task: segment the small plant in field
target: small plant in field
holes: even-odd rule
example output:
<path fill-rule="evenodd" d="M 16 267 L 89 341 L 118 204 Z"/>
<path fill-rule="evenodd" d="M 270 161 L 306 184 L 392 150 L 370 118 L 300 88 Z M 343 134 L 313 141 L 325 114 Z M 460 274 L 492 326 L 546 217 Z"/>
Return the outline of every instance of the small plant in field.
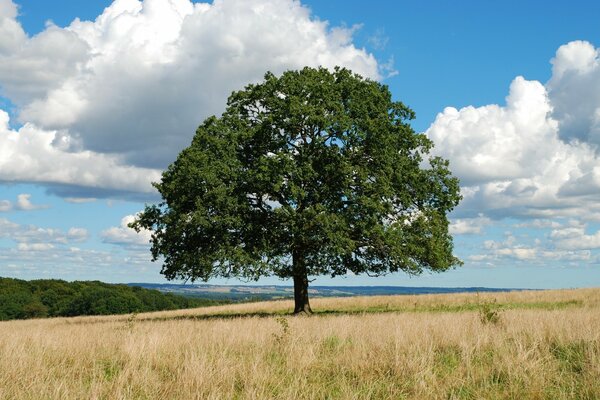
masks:
<path fill-rule="evenodd" d="M 273 336 L 276 342 L 279 343 L 286 341 L 290 334 L 290 329 L 288 320 L 284 317 L 280 316 L 275 319 L 275 320 L 279 325 L 281 329 L 281 331 L 277 333 L 274 333 Z"/>
<path fill-rule="evenodd" d="M 492 301 L 487 301 L 479 302 L 479 313 L 480 321 L 484 324 L 492 324 L 496 325 L 496 324 L 500 323 L 501 317 L 500 312 L 500 308 L 498 304 L 496 298 Z"/>
<path fill-rule="evenodd" d="M 137 317 L 137 313 L 133 312 L 135 313 L 130 314 L 127 319 L 125 325 L 125 329 L 132 331 L 135 325 L 135 324 Z"/>

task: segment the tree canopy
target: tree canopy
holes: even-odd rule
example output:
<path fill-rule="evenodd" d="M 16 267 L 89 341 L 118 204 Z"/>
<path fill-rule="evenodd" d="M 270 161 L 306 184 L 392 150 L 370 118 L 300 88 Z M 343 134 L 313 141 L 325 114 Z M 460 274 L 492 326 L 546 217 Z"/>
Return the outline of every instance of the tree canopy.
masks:
<path fill-rule="evenodd" d="M 288 71 L 279 76 L 267 72 L 263 82 L 249 85 L 229 97 L 226 110 L 221 116 L 207 118 L 197 130 L 192 142 L 164 172 L 161 181 L 154 184 L 164 199 L 159 205 L 147 205 L 131 227 L 152 230 L 152 257 L 163 262 L 162 273 L 169 279 L 209 280 L 214 277 L 239 277 L 249 279 L 270 276 L 295 279 L 295 312 L 311 312 L 308 297 L 308 277 L 320 275 L 338 276 L 349 273 L 378 275 L 399 271 L 417 275 L 424 270 L 443 271 L 461 263 L 453 254 L 453 242 L 448 230 L 447 215 L 460 201 L 458 180 L 450 174 L 448 160 L 428 156 L 433 144 L 425 135 L 415 133 L 409 124 L 415 113 L 402 103 L 394 100 L 387 86 L 361 77 L 342 67 L 334 70 L 307 68 L 297 71 Z"/>
<path fill-rule="evenodd" d="M 0 320 L 87 315 L 102 315 L 169 310 L 218 304 L 218 302 L 202 299 L 193 299 L 134 286 L 118 284 L 109 284 L 96 281 L 82 281 L 68 282 L 60 280 L 36 280 L 28 281 L 0 277 Z"/>

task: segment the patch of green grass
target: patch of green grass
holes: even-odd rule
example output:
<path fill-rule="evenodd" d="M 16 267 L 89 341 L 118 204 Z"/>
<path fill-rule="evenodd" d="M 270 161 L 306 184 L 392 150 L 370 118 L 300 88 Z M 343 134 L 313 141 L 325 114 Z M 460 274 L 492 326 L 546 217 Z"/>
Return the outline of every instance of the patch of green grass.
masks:
<path fill-rule="evenodd" d="M 391 380 L 382 380 L 373 382 L 359 384 L 355 392 L 356 398 L 365 399 L 390 399 L 401 400 L 411 398 L 400 382 Z"/>
<path fill-rule="evenodd" d="M 472 400 L 477 399 L 476 392 L 469 384 L 462 383 L 452 388 L 448 391 L 447 398 L 450 400 Z"/>
<path fill-rule="evenodd" d="M 567 300 L 569 301 L 546 302 L 540 302 L 518 303 L 509 303 L 507 309 L 532 309 L 555 310 L 560 310 L 572 307 L 579 307 L 583 306 L 583 301 L 579 300 Z"/>
<path fill-rule="evenodd" d="M 496 355 L 496 350 L 492 346 L 487 346 L 480 349 L 474 353 L 472 359 L 474 363 L 483 366 L 493 366 Z"/>
<path fill-rule="evenodd" d="M 428 313 L 432 312 L 437 313 L 460 312 L 471 311 L 479 311 L 481 308 L 481 302 L 470 302 L 459 304 L 420 304 L 416 303 L 411 306 L 403 305 L 386 304 L 367 307 L 357 308 L 350 307 L 346 308 L 326 309 L 318 310 L 314 313 L 327 315 L 332 314 L 353 314 L 374 313 L 397 312 L 424 312 Z M 531 309 L 548 310 L 558 310 L 573 307 L 583 306 L 583 302 L 579 300 L 569 300 L 567 301 L 545 302 L 524 302 L 502 303 L 495 303 L 495 310 Z"/>
<path fill-rule="evenodd" d="M 352 344 L 352 339 L 343 339 L 336 335 L 331 335 L 323 339 L 320 344 L 321 353 L 328 354 L 333 354 L 337 353 L 347 346 Z"/>
<path fill-rule="evenodd" d="M 597 378 L 592 377 L 584 378 L 580 375 L 568 374 L 561 374 L 554 377 L 544 389 L 544 399 L 570 399 L 593 400 L 600 399 L 600 386 L 597 382 Z"/>
<path fill-rule="evenodd" d="M 451 374 L 460 366 L 462 359 L 462 355 L 460 347 L 453 345 L 449 345 L 447 346 L 442 346 L 435 349 L 434 358 L 435 371 L 439 376 L 443 377 Z"/>
<path fill-rule="evenodd" d="M 501 369 L 493 368 L 491 372 L 484 381 L 486 386 L 495 386 L 504 387 L 509 384 L 510 378 L 507 372 Z"/>
<path fill-rule="evenodd" d="M 287 365 L 287 360 L 284 354 L 278 349 L 273 349 L 270 351 L 266 352 L 265 357 L 268 365 L 275 369 L 279 369 L 283 370 Z"/>
<path fill-rule="evenodd" d="M 590 343 L 583 341 L 574 341 L 576 342 L 562 343 L 554 342 L 550 344 L 550 351 L 551 353 L 559 363 L 562 369 L 570 373 L 581 374 L 585 372 L 588 362 L 588 356 L 587 358 Z"/>
<path fill-rule="evenodd" d="M 343 315 L 353 315 L 406 312 L 417 313 L 454 313 L 478 311 L 482 311 L 482 303 L 476 301 L 457 304 L 420 304 L 416 302 L 411 305 L 387 303 L 370 306 L 338 306 L 334 308 L 322 308 L 314 311 L 314 316 Z M 138 322 L 178 320 L 208 320 L 217 319 L 260 318 L 284 317 L 290 315 L 290 309 L 280 309 L 272 311 L 253 311 L 249 312 L 225 311 L 209 314 L 193 315 L 195 314 L 156 317 L 152 316 L 142 318 L 137 316 L 130 321 L 129 325 Z M 504 310 L 530 309 L 539 310 L 558 310 L 583 306 L 583 300 L 568 300 L 564 301 L 513 302 L 502 303 L 494 302 L 493 312 L 498 313 Z M 77 324 L 89 324 L 98 322 L 91 320 L 80 320 L 72 323 Z"/>
<path fill-rule="evenodd" d="M 98 362 L 99 367 L 102 372 L 102 376 L 104 380 L 109 381 L 109 382 L 115 379 L 123 369 L 122 363 L 116 360 L 112 359 L 103 359 Z"/>
<path fill-rule="evenodd" d="M 234 390 L 233 399 L 235 400 L 244 398 L 245 386 L 245 381 L 244 377 L 238 374 L 236 374 L 234 381 Z"/>

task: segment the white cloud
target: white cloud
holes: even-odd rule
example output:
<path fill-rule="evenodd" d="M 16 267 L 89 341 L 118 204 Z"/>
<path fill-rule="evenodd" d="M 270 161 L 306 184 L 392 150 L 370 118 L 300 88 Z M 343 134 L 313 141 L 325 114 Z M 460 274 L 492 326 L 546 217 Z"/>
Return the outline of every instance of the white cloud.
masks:
<path fill-rule="evenodd" d="M 80 204 L 94 202 L 98 199 L 94 198 L 76 197 L 75 197 L 68 197 L 64 198 L 64 201 L 69 202 L 67 203 Z"/>
<path fill-rule="evenodd" d="M 593 76 L 587 77 L 600 85 L 600 74 L 595 76 L 596 64 L 589 60 L 590 55 L 566 57 L 566 49 L 592 46 L 579 42 L 561 47 L 554 62 L 554 75 L 547 86 L 518 77 L 512 82 L 505 106 L 491 105 L 476 108 L 470 106 L 459 110 L 449 107 L 439 114 L 426 133 L 434 141 L 436 153 L 450 160 L 452 170 L 461 180 L 464 199 L 456 212 L 456 217 L 472 217 L 482 213 L 496 218 L 507 217 L 525 217 L 546 219 L 560 217 L 570 218 L 574 217 L 600 221 L 600 160 L 594 144 L 575 140 L 563 141 L 560 134 L 564 120 L 556 120 L 555 103 L 557 82 L 564 82 L 571 70 L 582 71 L 587 68 Z M 580 99 L 570 96 L 568 106 L 575 110 L 579 110 Z"/>
<path fill-rule="evenodd" d="M 76 242 L 81 242 L 85 241 L 89 238 L 89 234 L 87 230 L 88 229 L 80 228 L 73 227 L 68 230 L 67 235 L 67 239 L 68 237 L 69 241 Z"/>
<path fill-rule="evenodd" d="M 512 234 L 502 241 L 486 240 L 481 253 L 468 255 L 466 259 L 475 263 L 517 262 L 535 264 L 551 262 L 571 263 L 595 261 L 593 250 L 600 249 L 600 231 L 586 232 L 587 225 L 580 221 L 600 222 L 600 51 L 587 42 L 578 41 L 559 47 L 553 62 L 552 78 L 545 84 L 518 77 L 512 82 L 506 104 L 464 108 L 459 110 L 449 107 L 439 114 L 426 133 L 434 142 L 436 153 L 450 160 L 450 168 L 461 180 L 463 201 L 454 213 L 452 233 L 478 233 L 482 230 L 476 222 L 479 215 L 484 215 L 499 220 L 503 218 L 522 219 L 511 225 L 519 229 L 550 229 L 550 233 L 542 240 L 519 242 Z M 531 232 L 521 231 L 525 236 Z"/>
<path fill-rule="evenodd" d="M 547 219 L 534 219 L 534 220 L 523 222 L 515 225 L 516 228 L 533 228 L 537 229 L 558 228 L 562 226 L 561 223 L 553 220 Z"/>
<path fill-rule="evenodd" d="M 55 248 L 54 244 L 48 243 L 18 243 L 17 249 L 22 252 L 39 252 L 51 250 Z"/>
<path fill-rule="evenodd" d="M 78 104 L 72 100 L 72 96 L 64 92 L 63 87 L 69 87 L 69 78 L 79 71 L 89 56 L 89 50 L 86 44 L 72 32 L 51 25 L 43 32 L 31 38 L 27 37 L 22 31 L 20 26 L 16 25 L 10 42 L 1 41 L 4 51 L 0 53 L 0 82 L 3 94 L 8 97 L 17 105 L 23 106 L 42 101 L 53 91 L 60 93 L 63 89 L 63 113 L 70 114 L 65 108 L 70 107 L 76 108 Z M 57 116 L 47 115 L 45 119 L 53 120 Z M 47 112 L 57 111 L 48 106 Z M 48 98 L 50 104 L 57 99 Z M 15 26 L 16 22 L 12 21 L 10 26 Z M 65 102 L 70 99 L 69 104 Z"/>
<path fill-rule="evenodd" d="M 6 200 L 0 200 L 0 212 L 4 212 L 11 211 L 12 209 L 12 204 L 10 201 Z"/>
<path fill-rule="evenodd" d="M 18 46 L 6 45 L 0 55 L 0 85 L 5 93 L 19 108 L 19 120 L 27 126 L 38 126 L 42 132 L 53 132 L 53 147 L 58 147 L 59 138 L 65 139 L 64 151 L 85 149 L 97 153 L 117 154 L 127 164 L 161 169 L 175 159 L 178 152 L 189 143 L 197 127 L 205 117 L 221 112 L 231 91 L 261 79 L 267 70 L 277 73 L 306 66 L 345 66 L 368 77 L 381 78 L 375 57 L 352 44 L 352 29 L 333 27 L 311 16 L 309 9 L 292 0 L 226 0 L 194 4 L 188 0 L 116 0 L 94 21 L 75 21 L 66 28 L 51 26 L 32 38 L 17 36 Z M 71 177 L 60 180 L 80 185 L 89 185 Z M 16 175 L 27 175 L 27 164 Z M 26 157 L 29 149 L 19 149 Z"/>
<path fill-rule="evenodd" d="M 533 243 L 524 243 L 515 237 L 512 233 L 508 233 L 503 241 L 487 240 L 483 243 L 480 254 L 471 254 L 466 258 L 470 261 L 476 263 L 484 262 L 493 265 L 497 263 L 503 263 L 507 260 L 528 265 L 536 265 L 545 266 L 550 262 L 556 261 L 565 263 L 589 262 L 592 258 L 592 254 L 587 248 L 575 247 L 565 247 L 553 246 L 556 244 L 552 240 L 549 242 L 543 242 L 537 238 Z"/>
<path fill-rule="evenodd" d="M 12 0 L 0 0 L 0 18 L 4 18 L 13 19 L 17 17 L 18 11 L 16 4 L 13 3 Z"/>
<path fill-rule="evenodd" d="M 559 136 L 566 141 L 574 140 L 591 143 L 595 145 L 600 144 L 600 49 L 596 49 L 591 43 L 583 41 L 573 41 L 559 48 L 553 61 L 552 77 L 547 85 L 549 98 L 553 106 L 552 115 L 559 123 Z"/>
<path fill-rule="evenodd" d="M 538 254 L 537 249 L 529 247 L 518 247 L 516 248 L 500 248 L 495 250 L 495 255 L 500 256 L 509 257 L 513 257 L 520 260 L 532 260 L 537 258 Z"/>
<path fill-rule="evenodd" d="M 483 231 L 483 227 L 491 224 L 493 222 L 489 219 L 481 214 L 475 218 L 453 219 L 449 228 L 451 234 L 455 235 L 476 234 L 481 234 Z"/>
<path fill-rule="evenodd" d="M 67 239 L 63 232 L 57 229 L 49 228 L 42 228 L 31 225 L 27 226 L 17 225 L 12 225 L 12 229 L 8 229 L 0 234 L 0 237 L 10 238 L 11 239 L 18 243 L 24 243 L 28 244 L 33 243 L 42 243 L 47 242 L 67 244 Z"/>
<path fill-rule="evenodd" d="M 44 209 L 50 207 L 47 205 L 38 205 L 34 204 L 30 201 L 31 195 L 32 194 L 19 194 L 17 197 L 17 202 L 15 208 L 19 210 L 28 211 L 33 210 Z"/>
<path fill-rule="evenodd" d="M 0 200 L 0 212 L 4 212 L 16 210 L 23 211 L 27 211 L 43 209 L 49 208 L 49 205 L 43 205 L 33 204 L 30 199 L 32 194 L 19 194 L 17 197 L 17 202 L 13 205 L 12 201 L 4 200 Z"/>
<path fill-rule="evenodd" d="M 112 227 L 101 232 L 101 236 L 104 242 L 129 247 L 137 247 L 141 246 L 145 247 L 149 247 L 149 243 L 151 238 L 151 232 L 146 230 L 142 230 L 138 233 L 133 229 L 128 227 L 128 224 L 135 220 L 135 215 L 128 215 L 121 219 L 120 227 Z"/>
<path fill-rule="evenodd" d="M 6 53 L 14 52 L 18 47 L 26 38 L 24 31 L 15 19 L 17 15 L 17 6 L 10 0 L 0 0 L 0 56 Z"/>
<path fill-rule="evenodd" d="M 121 164 L 117 157 L 88 151 L 70 151 L 64 150 L 54 144 L 59 135 L 56 131 L 44 131 L 30 124 L 26 124 L 17 131 L 9 128 L 9 115 L 0 109 L 0 181 L 17 182 L 27 182 L 75 185 L 129 192 L 130 191 L 153 194 L 155 190 L 151 187 L 151 181 L 160 181 L 160 171 L 151 169 L 135 167 Z M 31 206 L 28 202 L 28 198 L 23 197 L 16 203 L 26 209 Z"/>
<path fill-rule="evenodd" d="M 4 218 L 0 218 L 0 238 L 3 238 L 10 237 L 12 232 L 13 232 L 20 226 Z"/>
<path fill-rule="evenodd" d="M 0 239 L 5 239 L 0 242 L 0 276 L 13 276 L 27 279 L 52 278 L 59 277 L 69 279 L 98 279 L 108 274 L 113 278 L 124 273 L 134 276 L 141 271 L 139 267 L 132 269 L 125 268 L 125 256 L 118 251 L 108 251 L 78 248 L 76 244 L 87 241 L 89 234 L 86 229 L 75 227 L 69 228 L 66 232 L 60 229 L 30 225 L 22 225 L 0 217 Z M 145 265 L 149 264 L 148 260 Z"/>
<path fill-rule="evenodd" d="M 67 233 L 59 229 L 49 228 L 44 228 L 33 225 L 21 225 L 10 221 L 4 218 L 0 218 L 0 239 L 9 239 L 22 246 L 16 248 L 21 250 L 35 248 L 29 245 L 39 244 L 66 245 L 72 243 L 86 241 L 89 235 L 86 229 L 75 227 L 70 228 Z"/>
<path fill-rule="evenodd" d="M 550 237 L 557 249 L 581 250 L 600 249 L 600 230 L 592 234 L 586 234 L 586 224 L 574 221 L 568 226 L 552 230 Z"/>
<path fill-rule="evenodd" d="M 31 225 L 19 225 L 8 220 L 0 218 L 0 239 L 8 239 L 15 244 L 6 246 L 5 241 L 0 244 L 0 276 L 12 276 L 24 279 L 55 278 L 60 277 L 64 279 L 102 279 L 106 280 L 106 276 L 110 276 L 111 280 L 130 281 L 135 277 L 139 280 L 140 274 L 147 272 L 149 263 L 147 256 L 145 261 L 136 254 L 124 254 L 117 250 L 108 251 L 78 248 L 73 244 L 85 241 L 88 234 L 86 230 L 81 228 L 70 228 L 67 233 L 55 228 L 42 228 Z M 153 279 L 156 274 L 147 274 L 145 279 Z M 137 257 L 133 263 L 125 261 Z"/>
<path fill-rule="evenodd" d="M 545 90 L 539 82 L 526 80 L 518 76 L 512 83 L 506 106 L 490 105 L 477 108 L 470 106 L 459 110 L 449 107 L 437 116 L 435 121 L 427 131 L 427 135 L 435 142 L 436 150 L 451 160 L 453 171 L 459 175 L 462 183 L 467 186 L 493 181 L 504 181 L 530 177 L 532 174 L 543 172 L 551 160 L 545 157 L 553 152 L 558 143 L 556 136 L 556 123 L 546 117 L 550 109 Z"/>

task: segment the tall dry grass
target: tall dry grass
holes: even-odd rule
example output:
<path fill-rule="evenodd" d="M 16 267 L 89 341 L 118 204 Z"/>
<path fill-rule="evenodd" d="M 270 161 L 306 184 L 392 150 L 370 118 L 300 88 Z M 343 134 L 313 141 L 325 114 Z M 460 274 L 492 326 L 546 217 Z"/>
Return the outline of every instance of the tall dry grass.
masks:
<path fill-rule="evenodd" d="M 505 293 L 326 299 L 314 299 L 312 308 L 328 312 L 311 317 L 296 317 L 277 315 L 291 310 L 291 302 L 256 303 L 130 316 L 17 321 L 0 323 L 0 399 L 365 399 L 600 399 L 600 289 L 587 290 Z M 482 322 L 479 304 L 494 304 L 501 320 L 496 324 Z"/>

